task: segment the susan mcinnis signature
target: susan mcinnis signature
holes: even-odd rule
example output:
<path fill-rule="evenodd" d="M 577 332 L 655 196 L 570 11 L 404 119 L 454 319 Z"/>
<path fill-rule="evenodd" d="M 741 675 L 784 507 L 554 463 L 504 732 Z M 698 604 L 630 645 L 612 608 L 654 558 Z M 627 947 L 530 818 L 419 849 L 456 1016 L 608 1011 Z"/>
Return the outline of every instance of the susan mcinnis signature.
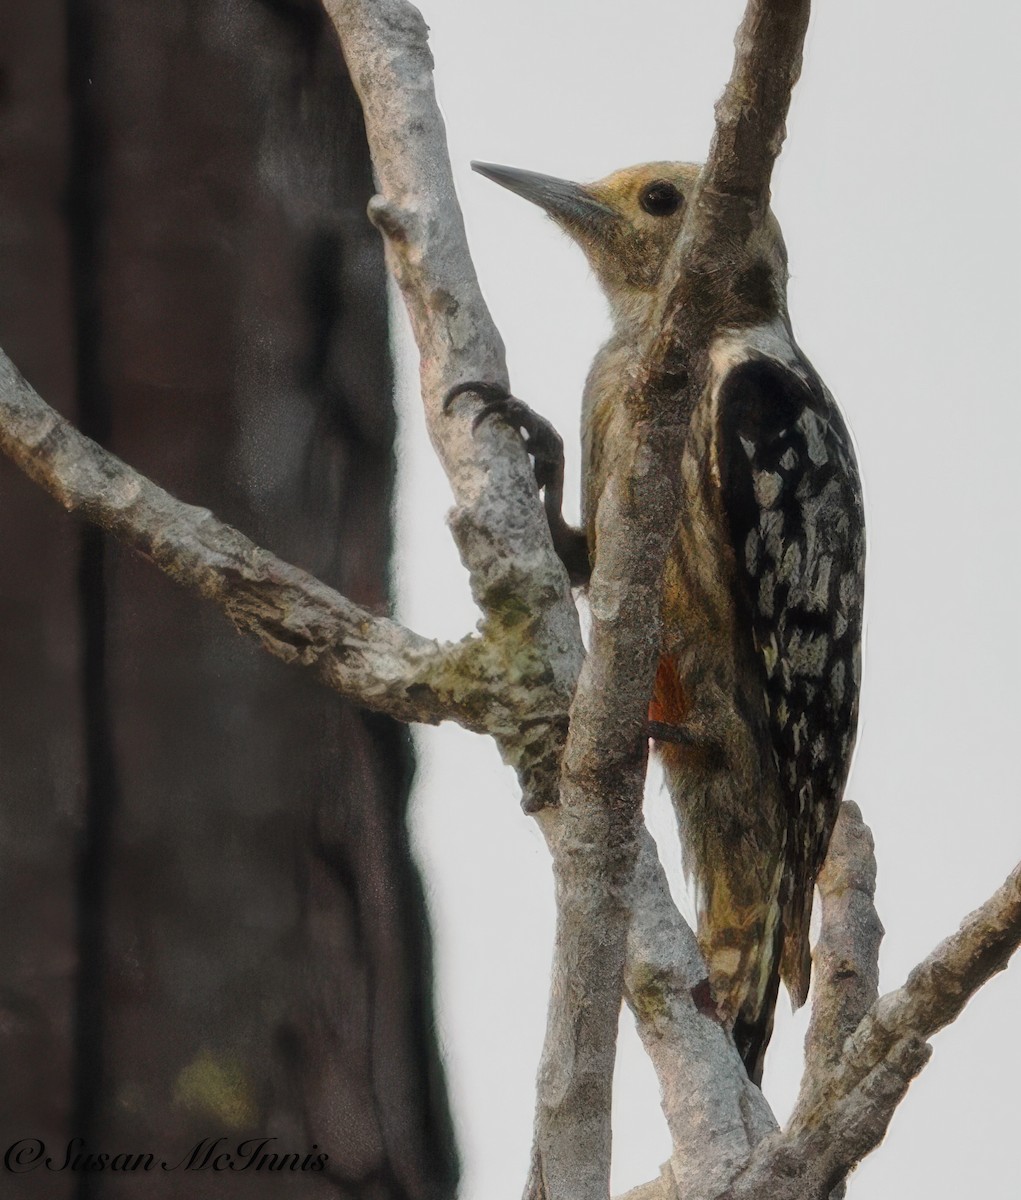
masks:
<path fill-rule="evenodd" d="M 80 1136 L 50 1150 L 42 1140 L 35 1138 L 18 1139 L 6 1148 L 2 1161 L 3 1173 L 20 1174 L 38 1170 L 53 1172 L 105 1172 L 130 1173 L 188 1171 L 271 1173 L 325 1171 L 329 1156 L 314 1143 L 307 1152 L 286 1151 L 276 1145 L 278 1139 L 271 1137 L 253 1137 L 236 1143 L 225 1137 L 203 1139 L 179 1156 L 164 1157 L 156 1152 L 123 1150 L 115 1152 L 93 1149 Z"/>

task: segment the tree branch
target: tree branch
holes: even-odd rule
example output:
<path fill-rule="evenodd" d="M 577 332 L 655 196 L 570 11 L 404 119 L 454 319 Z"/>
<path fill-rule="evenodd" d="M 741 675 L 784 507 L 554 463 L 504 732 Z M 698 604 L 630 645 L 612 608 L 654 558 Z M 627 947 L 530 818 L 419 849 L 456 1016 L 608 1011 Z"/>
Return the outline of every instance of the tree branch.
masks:
<path fill-rule="evenodd" d="M 797 1124 L 827 1086 L 827 1076 L 841 1058 L 846 1041 L 879 997 L 878 955 L 884 931 L 874 905 L 877 872 L 872 835 L 855 803 L 843 802 L 818 882 L 821 904 L 820 936 L 813 952 L 812 1015 L 806 1039 L 806 1070 L 792 1123 Z"/>
<path fill-rule="evenodd" d="M 707 972 L 694 935 L 673 904 L 651 834 L 642 829 L 638 863 L 631 883 L 633 918 L 629 936 L 626 998 L 636 1017 L 638 1032 L 660 1082 L 662 1104 L 674 1149 L 669 1168 L 650 1187 L 663 1191 L 671 1170 L 669 1195 L 688 1197 L 713 1196 L 728 1183 L 759 1141 L 778 1127 L 761 1091 L 750 1082 L 729 1032 L 718 1022 L 710 999 Z"/>
<path fill-rule="evenodd" d="M 650 332 L 632 385 L 621 394 L 635 432 L 603 496 L 597 518 L 600 554 L 592 584 L 593 650 L 581 673 L 564 763 L 561 809 L 540 816 L 554 855 L 559 919 L 551 1010 L 542 1071 L 530 1195 L 597 1198 L 606 1194 L 609 1086 L 628 906 L 623 888 L 637 854 L 639 788 L 644 768 L 642 725 L 658 640 L 659 575 L 665 547 L 651 514 L 673 510 L 669 465 L 677 462 L 689 415 L 704 387 L 710 341 L 720 330 L 774 316 L 750 280 L 759 261 L 772 166 L 781 145 L 791 88 L 798 75 L 809 0 L 750 0 L 738 38 L 734 73 L 717 113 L 717 134 L 664 291 L 662 318 Z M 460 508 L 452 523 L 488 622 L 498 621 L 506 595 L 526 596 L 513 566 L 537 552 L 544 572 L 550 549 L 537 503 L 527 507 L 515 551 L 500 513 L 519 502 L 529 475 L 520 451 L 493 429 L 473 462 L 463 423 L 444 423 L 438 400 L 466 377 L 505 383 L 498 340 L 477 297 L 447 168 L 442 127 L 433 101 L 428 54 L 419 15 L 397 0 L 328 0 L 363 99 L 385 200 L 374 205 L 423 353 L 423 386 L 432 434 L 451 477 Z M 749 1144 L 764 1136 L 727 1194 L 826 1194 L 839 1177 L 813 1129 L 814 1156 L 808 1169 L 801 1139 L 769 1132 L 762 1113 L 742 1122 Z M 927 1054 L 917 1031 L 907 1030 L 881 1062 L 871 1062 L 872 1040 L 857 1052 L 873 1097 L 892 1106 Z M 636 970 L 639 955 L 654 972 L 655 951 L 633 935 L 629 983 L 648 1045 L 661 1018 L 672 1035 L 695 1028 L 679 982 L 658 1015 L 649 1008 L 648 976 Z M 817 1043 L 840 1037 L 871 986 L 865 968 L 852 986 L 830 977 L 831 1003 L 816 1027 Z M 563 579 L 549 575 L 537 608 L 524 602 L 533 619 L 527 636 L 541 646 L 562 612 Z M 572 615 L 561 627 L 571 638 L 556 678 L 569 691 L 580 655 Z M 689 1120 L 674 1119 L 675 1174 L 693 1140 Z M 771 1164 L 770 1185 L 751 1189 L 757 1163 Z M 834 1145 L 848 1148 L 850 1133 L 834 1129 Z M 479 496 L 491 496 L 496 510 L 479 507 Z M 853 1049 L 838 1069 L 847 1075 Z M 471 357 L 481 337 L 486 353 Z M 457 269 L 443 267 L 448 252 Z"/>
<path fill-rule="evenodd" d="M 922 1070 L 932 1054 L 927 1040 L 957 1017 L 973 994 L 1008 962 L 1021 943 L 1021 863 L 996 893 L 912 971 L 903 987 L 876 1000 L 847 1042 L 840 1060 L 812 1080 L 810 1094 L 801 1098 L 787 1131 L 762 1142 L 731 1188 L 723 1194 L 727 1200 L 754 1200 L 766 1193 L 782 1200 L 824 1200 L 859 1161 L 880 1143 L 913 1078 Z"/>
<path fill-rule="evenodd" d="M 714 137 L 671 260 L 665 270 L 658 317 L 652 326 L 640 369 L 635 373 L 632 393 L 645 397 L 645 403 L 672 405 L 679 419 L 688 419 L 707 378 L 706 353 L 713 337 L 721 330 L 755 325 L 775 317 L 775 301 L 756 283 L 761 277 L 772 168 L 781 150 L 792 90 L 799 76 L 811 0 L 749 0 L 735 40 L 736 52 L 731 77 L 717 106 Z"/>
<path fill-rule="evenodd" d="M 616 1200 L 672 1200 L 677 1194 L 676 1182 L 672 1173 L 671 1164 L 667 1163 L 662 1169 L 659 1176 L 655 1179 L 641 1185 L 616 1198 Z"/>
<path fill-rule="evenodd" d="M 903 987 L 882 997 L 873 1005 L 848 1042 L 843 1058 L 832 1071 L 826 1089 L 813 1106 L 806 1106 L 791 1125 L 788 1136 L 817 1148 L 831 1175 L 846 1173 L 881 1141 L 896 1106 L 914 1076 L 923 1068 L 932 1052 L 926 1041 L 959 1016 L 970 997 L 994 975 L 1004 969 L 1021 942 L 1021 863 L 994 895 L 965 919 L 958 931 L 942 942 L 909 976 Z"/>
<path fill-rule="evenodd" d="M 529 678 L 531 707 L 492 731 L 506 760 L 517 768 L 528 808 L 556 803 L 569 707 L 583 654 L 577 615 L 564 568 L 555 554 L 527 455 L 517 433 L 498 420 L 485 421 L 474 437 L 471 425 L 479 405 L 467 395 L 444 413 L 443 401 L 452 387 L 471 380 L 507 386 L 503 344 L 483 299 L 469 252 L 450 168 L 443 122 L 435 98 L 427 28 L 418 10 L 404 0 L 325 0 L 363 109 L 380 194 L 370 202 L 369 214 L 384 235 L 388 261 L 405 301 L 421 356 L 421 383 L 428 427 L 456 499 L 450 524 L 483 617 L 483 640 L 498 645 L 508 673 Z"/>
<path fill-rule="evenodd" d="M 579 679 L 564 758 L 561 817 L 551 838 L 558 909 L 549 1019 L 541 1069 L 531 1178 L 526 1194 L 532 1198 L 608 1196 L 611 1088 L 631 910 L 629 893 L 637 855 L 647 752 L 644 730 L 653 675 L 660 645 L 660 578 L 673 526 L 658 515 L 677 510 L 676 475 L 668 466 L 680 460 L 683 428 L 651 422 L 634 426 L 628 445 L 617 448 L 617 467 L 601 497 L 596 523 L 599 551 L 589 591 L 592 617 L 591 646 Z M 576 1131 L 570 1139 L 562 1134 L 566 1123 Z"/>
<path fill-rule="evenodd" d="M 768 201 L 771 171 L 786 136 L 785 122 L 791 95 L 801 71 L 803 45 L 810 15 L 810 0 L 750 0 L 735 39 L 736 56 L 730 80 L 716 107 L 715 134 L 705 168 L 704 189 L 723 196 L 751 202 L 758 221 L 763 218 Z"/>
<path fill-rule="evenodd" d="M 589 592 L 593 617 L 590 654 L 581 670 L 564 760 L 562 795 L 565 830 L 553 854 L 559 910 L 552 997 L 540 1086 L 530 1197 L 600 1197 L 606 1194 L 609 1087 L 615 1040 L 614 1005 L 626 953 L 627 906 L 619 897 L 636 860 L 646 743 L 642 735 L 659 647 L 662 568 L 675 525 L 661 516 L 679 511 L 678 467 L 693 409 L 705 389 L 711 340 L 726 328 L 775 315 L 757 311 L 761 289 L 746 289 L 743 281 L 758 265 L 757 236 L 767 218 L 767 204 L 749 208 L 743 197 L 728 196 L 733 154 L 745 155 L 743 183 L 765 196 L 801 54 L 809 2 L 779 2 L 774 9 L 800 13 L 804 20 L 783 22 L 785 35 L 778 37 L 773 7 L 751 0 L 741 33 L 732 81 L 718 112 L 718 134 L 695 203 L 691 204 L 663 290 L 664 301 L 631 370 L 622 372 L 620 403 L 629 414 L 617 443 L 603 447 L 604 460 L 615 466 L 599 499 L 595 522 L 597 555 Z M 677 1104 L 686 1065 L 669 1064 L 659 1052 L 661 1083 L 671 1122 L 676 1170 L 683 1175 L 690 1156 L 710 1174 L 720 1168 L 699 1157 L 694 1107 Z M 771 1128 L 760 1112 L 758 1123 L 726 1124 L 717 1131 L 738 1156 Z M 787 87 L 751 88 L 747 76 L 765 56 L 775 58 L 772 68 Z M 689 1043 L 697 1028 L 676 994 L 669 1028 Z M 727 1105 L 740 1095 L 738 1056 L 730 1053 L 731 1086 L 717 1093 L 725 1123 Z M 741 143 L 728 150 L 731 127 L 767 143 L 754 155 Z M 597 955 L 603 975 L 580 974 L 588 955 Z M 564 1116 L 573 1109 L 574 1146 L 564 1136 Z M 645 1018 L 647 1044 L 658 1050 Z M 585 978 L 584 997 L 577 995 L 579 978 Z M 607 1147 L 596 1162 L 592 1146 Z M 735 1128 L 747 1138 L 739 1150 Z M 722 1177 L 735 1163 L 726 1156 Z"/>
<path fill-rule="evenodd" d="M 457 404 L 454 417 L 443 415 L 442 400 L 454 385 L 474 379 L 507 386 L 501 343 L 480 296 L 449 171 L 443 125 L 435 103 L 425 26 L 416 10 L 401 0 L 326 0 L 363 105 L 381 196 L 369 209 L 387 239 L 389 261 L 404 295 L 422 357 L 422 388 L 430 431 L 451 482 L 458 507 L 451 524 L 489 630 L 545 661 L 550 682 L 547 714 L 561 709 L 523 755 L 510 729 L 502 749 L 518 765 L 529 806 L 539 811 L 560 800 L 558 812 L 544 814 L 542 823 L 553 857 L 558 910 L 558 927 L 547 1036 L 539 1078 L 534 1159 L 529 1194 L 560 1199 L 608 1195 L 610 1097 L 627 925 L 623 894 L 632 867 L 644 764 L 640 705 L 635 697 L 620 734 L 614 704 L 589 700 L 616 681 L 598 632 L 581 681 L 559 785 L 565 718 L 582 660 L 580 633 L 565 574 L 553 551 L 549 531 L 520 441 L 496 422 L 486 422 L 474 444 L 469 431 L 476 407 Z M 659 601 L 642 597 L 642 608 L 656 610 Z"/>
<path fill-rule="evenodd" d="M 733 75 L 717 108 L 715 137 L 662 284 L 657 309 L 620 401 L 629 411 L 631 429 L 652 431 L 637 452 L 646 455 L 649 474 L 675 476 L 691 416 L 709 378 L 709 352 L 713 339 L 730 328 L 759 323 L 775 316 L 760 288 L 748 284 L 761 268 L 761 235 L 767 220 L 770 177 L 783 140 L 784 121 L 799 71 L 810 0 L 749 0 L 737 38 Z M 747 1158 L 751 1149 L 777 1127 L 758 1090 L 751 1087 L 729 1038 L 711 1034 L 709 1017 L 694 1010 L 680 977 L 653 991 L 662 1011 L 672 1014 L 667 1036 L 660 1035 L 650 1019 L 638 1022 L 643 1040 L 658 1071 L 673 1145 L 672 1165 L 677 1193 L 686 1197 L 715 1196 Z M 654 504 L 628 533 L 649 535 L 648 515 L 677 511 L 678 495 L 665 490 L 653 499 L 640 472 L 630 469 L 621 487 L 640 504 Z M 654 612 L 637 602 L 634 623 L 647 622 L 659 653 L 659 577 L 640 561 L 634 578 L 655 595 Z M 648 700 L 647 658 L 641 643 L 629 643 L 633 687 Z M 631 973 L 629 981 L 637 1013 L 644 1011 L 642 982 Z M 674 927 L 669 952 L 686 962 L 682 931 Z M 662 972 L 665 964 L 651 944 L 641 955 Z M 622 451 L 612 446 L 605 456 L 610 461 Z M 649 548 L 657 557 L 665 548 L 650 542 Z M 604 533 L 596 538 L 602 558 Z M 693 1098 L 705 1094 L 705 1106 Z"/>
<path fill-rule="evenodd" d="M 478 731 L 505 719 L 470 668 L 479 651 L 469 643 L 447 648 L 359 607 L 306 572 L 275 557 L 205 510 L 180 502 L 76 430 L 41 399 L 0 350 L 0 449 L 69 511 L 79 512 L 154 563 L 172 578 L 216 603 L 238 627 L 283 661 L 311 667 L 327 685 L 360 704 L 403 720 L 435 723 L 449 718 Z"/>

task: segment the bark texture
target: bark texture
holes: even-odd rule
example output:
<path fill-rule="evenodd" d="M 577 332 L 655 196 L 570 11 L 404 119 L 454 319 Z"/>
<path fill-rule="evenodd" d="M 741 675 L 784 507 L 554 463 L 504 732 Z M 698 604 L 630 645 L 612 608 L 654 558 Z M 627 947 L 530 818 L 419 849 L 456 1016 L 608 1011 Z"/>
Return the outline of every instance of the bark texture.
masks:
<path fill-rule="evenodd" d="M 438 1197 L 452 1194 L 456 1168 L 430 1013 L 429 945 L 402 819 L 413 768 L 405 732 L 385 719 L 356 710 L 238 638 L 226 620 L 51 503 L 10 464 L 0 470 L 0 538 L 7 566 L 0 589 L 8 636 L 0 644 L 2 780 L 0 1142 L 37 1136 L 53 1151 L 78 1134 L 94 1149 L 149 1149 L 178 1157 L 202 1137 L 277 1136 L 276 1149 L 327 1150 L 330 1170 L 317 1176 L 147 1176 L 146 1196 L 280 1196 Z M 135 4 L 126 0 L 42 0 L 0 12 L 0 340 L 65 417 L 185 500 L 208 506 L 318 577 L 318 596 L 339 587 L 369 618 L 388 605 L 393 424 L 382 253 L 364 214 L 372 185 L 362 123 L 332 28 L 313 2 Z M 19 1196 L 126 1196 L 137 1180 L 32 1172 L 18 1178 Z"/>

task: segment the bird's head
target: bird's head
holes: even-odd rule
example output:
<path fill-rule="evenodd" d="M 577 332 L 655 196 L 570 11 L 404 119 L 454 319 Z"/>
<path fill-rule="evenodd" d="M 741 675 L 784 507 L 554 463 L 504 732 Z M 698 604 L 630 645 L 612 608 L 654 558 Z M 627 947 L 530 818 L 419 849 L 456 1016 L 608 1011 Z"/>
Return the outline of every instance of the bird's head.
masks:
<path fill-rule="evenodd" d="M 475 162 L 472 169 L 543 208 L 583 249 L 618 318 L 644 310 L 649 297 L 655 292 L 664 267 L 677 240 L 701 168 L 696 163 L 656 162 L 621 169 L 599 182 L 582 184 L 504 166 Z M 767 255 L 781 291 L 786 281 L 786 258 L 779 228 L 771 215 L 766 224 Z"/>

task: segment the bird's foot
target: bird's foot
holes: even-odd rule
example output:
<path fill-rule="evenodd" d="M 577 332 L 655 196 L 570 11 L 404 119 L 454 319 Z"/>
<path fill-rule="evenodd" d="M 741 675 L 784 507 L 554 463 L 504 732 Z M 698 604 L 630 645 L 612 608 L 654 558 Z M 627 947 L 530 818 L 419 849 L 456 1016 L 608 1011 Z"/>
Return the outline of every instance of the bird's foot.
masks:
<path fill-rule="evenodd" d="M 700 744 L 698 740 L 690 730 L 684 727 L 653 720 L 647 720 L 644 735 L 649 738 L 657 741 L 689 746 Z"/>
<path fill-rule="evenodd" d="M 730 1025 L 724 1012 L 713 996 L 710 981 L 708 976 L 691 989 L 691 997 L 697 1011 L 729 1029 Z"/>
<path fill-rule="evenodd" d="M 473 431 L 490 416 L 498 416 L 524 435 L 526 452 L 532 457 L 535 480 L 538 487 L 544 494 L 544 504 L 554 548 L 567 569 L 571 583 L 575 585 L 586 585 L 591 574 L 585 533 L 567 524 L 562 513 L 564 470 L 563 440 L 552 424 L 501 386 L 483 382 L 465 382 L 451 389 L 444 398 L 443 409 L 447 412 L 456 397 L 468 392 L 483 399 L 483 406 L 473 421 Z"/>
<path fill-rule="evenodd" d="M 472 425 L 473 432 L 489 417 L 498 416 L 515 429 L 524 433 L 526 450 L 533 459 L 536 482 L 540 489 L 563 478 L 564 455 L 562 439 L 553 425 L 523 402 L 498 385 L 482 382 L 468 382 L 457 385 L 448 392 L 443 403 L 444 411 L 448 411 L 454 399 L 461 394 L 471 393 L 480 397 L 484 402 Z"/>
<path fill-rule="evenodd" d="M 642 735 L 662 744 L 680 746 L 697 755 L 707 765 L 718 767 L 724 766 L 727 761 L 723 745 L 720 740 L 693 724 L 675 725 L 655 720 L 647 720 Z"/>

